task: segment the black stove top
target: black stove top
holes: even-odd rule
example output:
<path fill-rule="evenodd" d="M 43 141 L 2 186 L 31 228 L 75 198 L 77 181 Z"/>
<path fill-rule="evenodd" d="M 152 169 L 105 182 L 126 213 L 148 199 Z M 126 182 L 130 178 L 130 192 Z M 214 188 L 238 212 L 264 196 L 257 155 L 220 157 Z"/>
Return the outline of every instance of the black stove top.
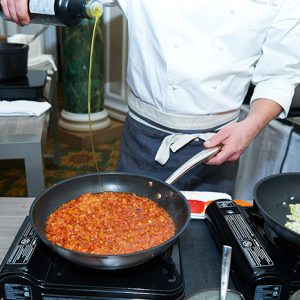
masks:
<path fill-rule="evenodd" d="M 182 299 L 184 294 L 184 288 L 183 273 L 181 268 L 180 249 L 179 242 L 162 255 L 155 258 L 148 262 L 138 266 L 121 270 L 100 270 L 83 267 L 74 264 L 55 254 L 38 239 L 27 217 L 2 263 L 0 270 L 0 298 L 11 300 L 17 299 L 50 300 L 54 299 L 58 300 L 93 299 Z"/>
<path fill-rule="evenodd" d="M 292 294 L 300 288 L 300 251 L 285 241 L 278 237 L 272 229 L 266 225 L 258 210 L 255 206 L 250 208 L 242 208 L 231 201 L 219 200 L 209 205 L 207 212 L 209 219 L 209 226 L 212 230 L 212 235 L 220 248 L 224 243 L 233 247 L 232 268 L 232 277 L 238 289 L 242 292 L 246 299 L 262 300 L 266 299 L 275 300 L 286 300 Z"/>
<path fill-rule="evenodd" d="M 43 98 L 43 92 L 46 81 L 47 72 L 42 70 L 28 70 L 27 76 L 23 77 L 16 78 L 10 79 L 0 79 L 0 100 L 26 100 L 38 98 Z"/>

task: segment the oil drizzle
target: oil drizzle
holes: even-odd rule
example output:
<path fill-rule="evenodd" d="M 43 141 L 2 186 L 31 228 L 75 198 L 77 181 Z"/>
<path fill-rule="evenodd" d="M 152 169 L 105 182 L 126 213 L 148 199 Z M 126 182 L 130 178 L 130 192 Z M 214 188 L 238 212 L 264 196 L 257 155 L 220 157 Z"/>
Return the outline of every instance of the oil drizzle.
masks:
<path fill-rule="evenodd" d="M 96 157 L 96 155 L 93 136 L 92 128 L 91 115 L 91 100 L 92 84 L 92 80 L 93 62 L 94 48 L 96 33 L 97 26 L 102 15 L 102 9 L 94 9 L 93 13 L 95 17 L 95 19 L 92 36 L 90 51 L 89 69 L 88 78 L 88 118 L 89 130 L 90 140 L 93 158 L 97 174 L 98 174 L 99 181 L 100 187 L 100 191 L 104 191 L 103 186 L 103 184 L 99 173 L 99 169 Z"/>

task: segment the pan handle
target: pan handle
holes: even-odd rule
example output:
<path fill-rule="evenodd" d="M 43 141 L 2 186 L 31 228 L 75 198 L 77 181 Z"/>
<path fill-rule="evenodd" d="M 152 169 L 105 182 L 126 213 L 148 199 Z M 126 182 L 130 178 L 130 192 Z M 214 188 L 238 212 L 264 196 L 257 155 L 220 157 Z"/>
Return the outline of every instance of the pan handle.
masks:
<path fill-rule="evenodd" d="M 203 150 L 197 154 L 195 155 L 187 161 L 180 167 L 171 174 L 165 181 L 166 183 L 171 184 L 172 184 L 180 178 L 191 169 L 197 165 L 202 163 L 210 158 L 214 156 L 221 150 L 221 146 L 215 146 L 217 147 L 208 148 Z"/>

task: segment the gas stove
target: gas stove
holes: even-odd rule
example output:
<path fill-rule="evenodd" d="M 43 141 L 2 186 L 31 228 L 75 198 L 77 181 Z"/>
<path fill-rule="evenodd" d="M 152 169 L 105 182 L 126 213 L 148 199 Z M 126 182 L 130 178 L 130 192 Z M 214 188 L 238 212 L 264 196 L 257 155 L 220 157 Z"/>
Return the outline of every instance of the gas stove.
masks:
<path fill-rule="evenodd" d="M 248 300 L 281 300 L 285 300 L 296 291 L 300 289 L 300 250 L 295 248 L 291 245 L 277 236 L 277 235 L 264 221 L 255 205 L 248 208 L 239 206 L 232 201 L 224 200 L 218 200 L 208 206 L 206 211 L 208 218 L 209 227 L 219 248 L 225 244 L 232 246 L 233 250 L 232 258 L 231 275 L 234 282 L 237 288 L 244 296 Z"/>
<path fill-rule="evenodd" d="M 180 253 L 180 245 L 179 241 L 170 249 L 164 253 L 141 265 L 123 270 L 102 270 L 92 269 L 76 265 L 59 256 L 41 242 L 30 224 L 29 218 L 27 216 L 0 267 L 0 299 L 11 300 L 54 300 L 99 299 L 182 299 L 184 295 L 184 284 Z"/>

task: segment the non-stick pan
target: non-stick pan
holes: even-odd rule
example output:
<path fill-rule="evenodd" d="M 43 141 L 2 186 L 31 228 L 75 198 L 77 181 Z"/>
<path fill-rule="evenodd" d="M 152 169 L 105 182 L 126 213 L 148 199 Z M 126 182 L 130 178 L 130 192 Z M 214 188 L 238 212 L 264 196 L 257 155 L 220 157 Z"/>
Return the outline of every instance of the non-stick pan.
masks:
<path fill-rule="evenodd" d="M 163 252 L 172 246 L 188 224 L 190 216 L 190 210 L 187 201 L 180 191 L 170 185 L 191 168 L 197 164 L 202 162 L 220 150 L 217 148 L 213 148 L 202 151 L 183 165 L 168 178 L 165 182 L 149 177 L 124 173 L 109 173 L 89 174 L 75 177 L 61 182 L 50 188 L 39 195 L 33 203 L 30 209 L 30 217 L 32 225 L 42 241 L 60 255 L 65 258 L 77 264 L 92 268 L 103 269 L 120 269 L 134 266 L 147 261 Z M 150 249 L 133 253 L 120 255 L 97 255 L 78 252 L 63 248 L 50 242 L 45 235 L 45 226 L 47 218 L 50 214 L 64 203 L 85 193 L 96 193 L 106 191 L 132 193 L 150 198 L 169 213 L 175 223 L 176 229 L 174 237 L 159 245 Z"/>
<path fill-rule="evenodd" d="M 277 233 L 277 235 L 298 248 L 300 248 L 300 235 L 284 226 L 287 221 L 287 215 L 290 215 L 289 204 L 300 204 L 300 173 L 284 173 L 267 177 L 258 182 L 254 188 L 254 200 L 267 224 Z"/>

